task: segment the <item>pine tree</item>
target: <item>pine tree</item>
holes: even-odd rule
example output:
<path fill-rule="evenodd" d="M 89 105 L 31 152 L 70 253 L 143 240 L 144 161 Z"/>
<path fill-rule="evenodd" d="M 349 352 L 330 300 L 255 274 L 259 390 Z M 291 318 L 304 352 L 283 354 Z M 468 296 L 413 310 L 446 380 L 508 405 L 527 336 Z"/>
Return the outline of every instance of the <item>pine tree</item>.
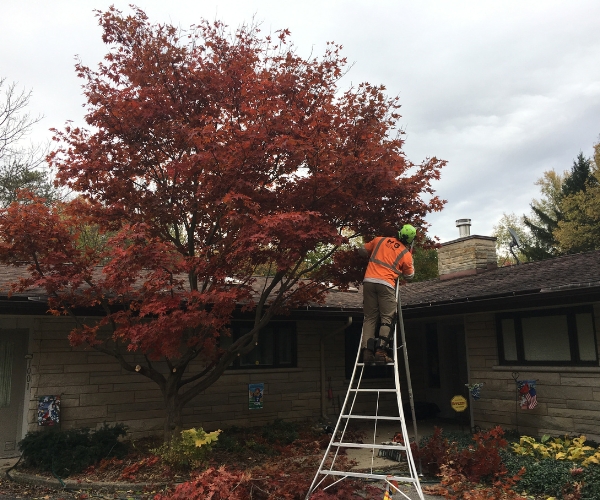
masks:
<path fill-rule="evenodd" d="M 586 158 L 581 151 L 573 163 L 571 171 L 567 178 L 564 181 L 562 187 L 562 197 L 565 197 L 586 190 L 586 184 L 588 181 L 593 183 L 597 182 L 595 178 L 592 174 L 593 168 L 593 162 L 591 158 Z"/>
<path fill-rule="evenodd" d="M 560 175 L 553 170 L 545 172 L 536 183 L 540 188 L 542 195 L 541 200 L 534 199 L 531 204 L 532 214 L 528 216 L 523 216 L 523 223 L 526 229 L 530 232 L 531 236 L 522 251 L 528 260 L 533 261 L 546 259 L 561 254 L 553 234 L 558 226 L 558 222 L 561 218 L 560 201 L 562 197 L 562 188 L 568 177 L 567 173 Z"/>

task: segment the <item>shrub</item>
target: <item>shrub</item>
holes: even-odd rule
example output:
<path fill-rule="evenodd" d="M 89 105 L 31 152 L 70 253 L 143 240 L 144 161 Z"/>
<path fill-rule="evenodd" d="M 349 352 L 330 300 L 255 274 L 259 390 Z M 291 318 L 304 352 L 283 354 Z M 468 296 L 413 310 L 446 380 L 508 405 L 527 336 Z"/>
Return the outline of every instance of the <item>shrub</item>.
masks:
<path fill-rule="evenodd" d="M 413 443 L 412 449 L 415 461 L 421 461 L 422 466 L 429 476 L 435 476 L 439 474 L 442 466 L 464 450 L 472 449 L 473 445 L 474 435 L 466 433 L 460 433 L 444 432 L 440 427 L 434 427 L 434 431 L 432 435 L 424 438 L 420 441 L 420 447 L 418 451 Z M 484 435 L 480 433 L 474 436 Z M 467 456 L 472 452 L 469 452 L 465 455 Z"/>
<path fill-rule="evenodd" d="M 447 439 L 442 437 L 441 431 L 436 429 L 433 436 L 425 445 L 423 451 L 431 454 L 440 470 L 441 483 L 439 487 L 433 488 L 432 493 L 441 494 L 447 498 L 471 500 L 496 499 L 518 499 L 522 498 L 512 489 L 519 480 L 519 476 L 525 471 L 521 470 L 511 476 L 502 461 L 500 451 L 506 448 L 507 443 L 503 436 L 503 431 L 499 426 L 489 431 L 474 434 L 471 443 L 461 448 L 457 442 L 451 442 Z M 429 465 L 433 464 L 434 460 L 429 460 Z"/>
<path fill-rule="evenodd" d="M 235 436 L 231 434 L 227 431 L 225 431 L 220 434 L 215 446 L 226 451 L 230 453 L 237 453 L 243 451 L 243 447 Z"/>
<path fill-rule="evenodd" d="M 422 440 L 418 451 L 413 445 L 412 447 L 415 463 L 420 461 L 421 465 L 427 474 L 431 476 L 436 476 L 440 473 L 441 467 L 447 461 L 447 453 L 450 447 L 449 440 L 443 434 L 442 428 L 434 427 L 434 431 L 431 436 Z"/>
<path fill-rule="evenodd" d="M 581 471 L 580 476 L 575 474 L 575 479 L 580 480 L 583 484 L 581 491 L 581 500 L 596 500 L 600 498 L 600 465 L 592 464 Z"/>
<path fill-rule="evenodd" d="M 556 460 L 562 460 L 576 462 L 581 462 L 583 466 L 587 466 L 592 463 L 596 464 L 600 464 L 600 450 L 588 445 L 584 436 L 573 438 L 566 436 L 563 438 L 554 438 L 545 434 L 538 443 L 533 437 L 526 436 L 522 436 L 518 443 L 513 443 L 512 447 L 514 452 L 519 455 L 528 455 L 533 456 L 538 459 L 543 459 L 552 458 Z"/>
<path fill-rule="evenodd" d="M 182 431 L 180 436 L 173 439 L 170 443 L 166 443 L 151 451 L 162 458 L 162 460 L 173 468 L 184 469 L 190 469 L 198 467 L 206 461 L 209 454 L 221 431 L 219 430 L 210 433 L 206 433 L 202 428 L 197 429 L 191 429 Z"/>
<path fill-rule="evenodd" d="M 502 451 L 502 457 L 509 474 L 513 474 L 521 468 L 525 467 L 525 472 L 521 477 L 518 483 L 518 491 L 525 491 L 530 494 L 552 496 L 558 498 L 580 498 L 584 500 L 596 500 L 600 498 L 600 465 L 580 456 L 578 447 L 581 451 L 584 442 L 581 438 L 572 440 L 555 438 L 551 440 L 546 436 L 540 440 L 539 446 L 534 446 L 535 440 L 527 437 L 523 440 L 519 440 L 519 446 L 513 445 L 513 451 Z M 567 460 L 564 455 L 576 457 L 580 460 Z M 593 455 L 589 454 L 588 458 L 597 455 L 597 450 Z M 560 458 L 554 458 L 558 453 Z M 538 458 L 544 456 L 548 458 Z"/>
<path fill-rule="evenodd" d="M 470 481 L 477 484 L 481 481 L 493 481 L 500 475 L 506 474 L 506 469 L 502 462 L 499 451 L 507 446 L 507 442 L 503 437 L 503 430 L 498 426 L 488 431 L 476 433 L 473 437 L 474 442 L 467 448 L 460 450 L 455 446 L 448 451 L 448 464 L 455 470 L 466 477 Z"/>
<path fill-rule="evenodd" d="M 298 439 L 298 429 L 295 423 L 286 422 L 281 419 L 276 419 L 274 422 L 263 427 L 262 434 L 263 438 L 272 444 L 277 443 L 283 445 L 288 445 Z"/>
<path fill-rule="evenodd" d="M 118 438 L 126 436 L 126 428 L 122 423 L 111 427 L 104 423 L 103 427 L 93 432 L 86 428 L 60 431 L 56 430 L 29 432 L 19 444 L 19 449 L 22 453 L 24 465 L 38 469 L 42 471 L 51 472 L 60 477 L 66 477 L 71 474 L 78 473 L 108 457 L 123 458 L 127 452 L 128 446 Z"/>
<path fill-rule="evenodd" d="M 558 462 L 553 459 L 547 459 L 539 461 L 533 457 L 524 455 L 517 455 L 507 449 L 502 455 L 503 461 L 509 474 L 513 474 L 523 468 L 525 471 L 521 476 L 517 488 L 520 491 L 538 495 L 545 494 L 549 496 L 559 496 L 565 484 L 570 481 L 571 477 L 569 471 L 572 465 L 566 462 Z"/>

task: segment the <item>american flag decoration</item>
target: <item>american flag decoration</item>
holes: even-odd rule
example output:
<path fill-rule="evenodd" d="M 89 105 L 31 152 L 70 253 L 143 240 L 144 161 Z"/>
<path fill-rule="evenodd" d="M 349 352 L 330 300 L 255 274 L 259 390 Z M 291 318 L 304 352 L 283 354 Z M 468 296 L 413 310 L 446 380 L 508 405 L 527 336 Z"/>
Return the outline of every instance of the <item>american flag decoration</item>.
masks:
<path fill-rule="evenodd" d="M 535 388 L 536 380 L 525 380 L 521 381 L 517 381 L 519 389 L 519 393 L 521 397 L 520 404 L 521 409 L 534 409 L 537 405 L 537 393 Z"/>
<path fill-rule="evenodd" d="M 531 386 L 530 385 L 529 392 L 525 394 L 525 398 L 527 402 L 527 405 L 528 409 L 532 409 L 536 407 L 537 405 L 537 399 L 535 387 Z"/>

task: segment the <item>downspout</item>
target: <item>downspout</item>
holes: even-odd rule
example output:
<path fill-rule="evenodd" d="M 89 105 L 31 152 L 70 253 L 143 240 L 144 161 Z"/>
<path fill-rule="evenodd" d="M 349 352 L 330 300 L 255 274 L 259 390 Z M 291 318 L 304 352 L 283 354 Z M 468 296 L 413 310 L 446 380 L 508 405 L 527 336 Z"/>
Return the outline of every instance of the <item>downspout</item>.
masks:
<path fill-rule="evenodd" d="M 339 333 L 349 327 L 352 323 L 352 318 L 353 317 L 349 316 L 346 324 L 343 326 L 333 331 L 326 334 L 321 335 L 320 340 L 320 357 L 321 385 L 321 416 L 326 422 L 327 418 L 325 408 L 326 410 L 326 392 L 325 355 L 325 340 Z"/>

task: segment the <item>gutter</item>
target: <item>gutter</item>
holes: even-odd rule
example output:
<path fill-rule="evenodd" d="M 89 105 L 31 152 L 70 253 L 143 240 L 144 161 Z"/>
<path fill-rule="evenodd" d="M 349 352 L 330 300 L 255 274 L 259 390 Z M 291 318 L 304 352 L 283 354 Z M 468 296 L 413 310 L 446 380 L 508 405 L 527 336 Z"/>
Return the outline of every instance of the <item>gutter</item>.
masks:
<path fill-rule="evenodd" d="M 352 324 L 352 316 L 349 316 L 345 325 L 333 331 L 326 334 L 322 334 L 320 337 L 320 360 L 321 390 L 321 416 L 325 422 L 328 418 L 326 412 L 326 393 L 325 354 L 325 340 L 343 331 Z"/>
<path fill-rule="evenodd" d="M 574 304 L 595 302 L 600 300 L 600 288 L 597 284 L 587 285 L 564 286 L 542 289 L 535 289 L 502 293 L 493 295 L 474 297 L 463 297 L 455 299 L 434 302 L 413 304 L 405 306 L 405 316 L 408 320 L 435 315 L 461 314 L 477 312 L 491 312 L 512 309 L 521 309 L 544 306 L 561 306 Z"/>

